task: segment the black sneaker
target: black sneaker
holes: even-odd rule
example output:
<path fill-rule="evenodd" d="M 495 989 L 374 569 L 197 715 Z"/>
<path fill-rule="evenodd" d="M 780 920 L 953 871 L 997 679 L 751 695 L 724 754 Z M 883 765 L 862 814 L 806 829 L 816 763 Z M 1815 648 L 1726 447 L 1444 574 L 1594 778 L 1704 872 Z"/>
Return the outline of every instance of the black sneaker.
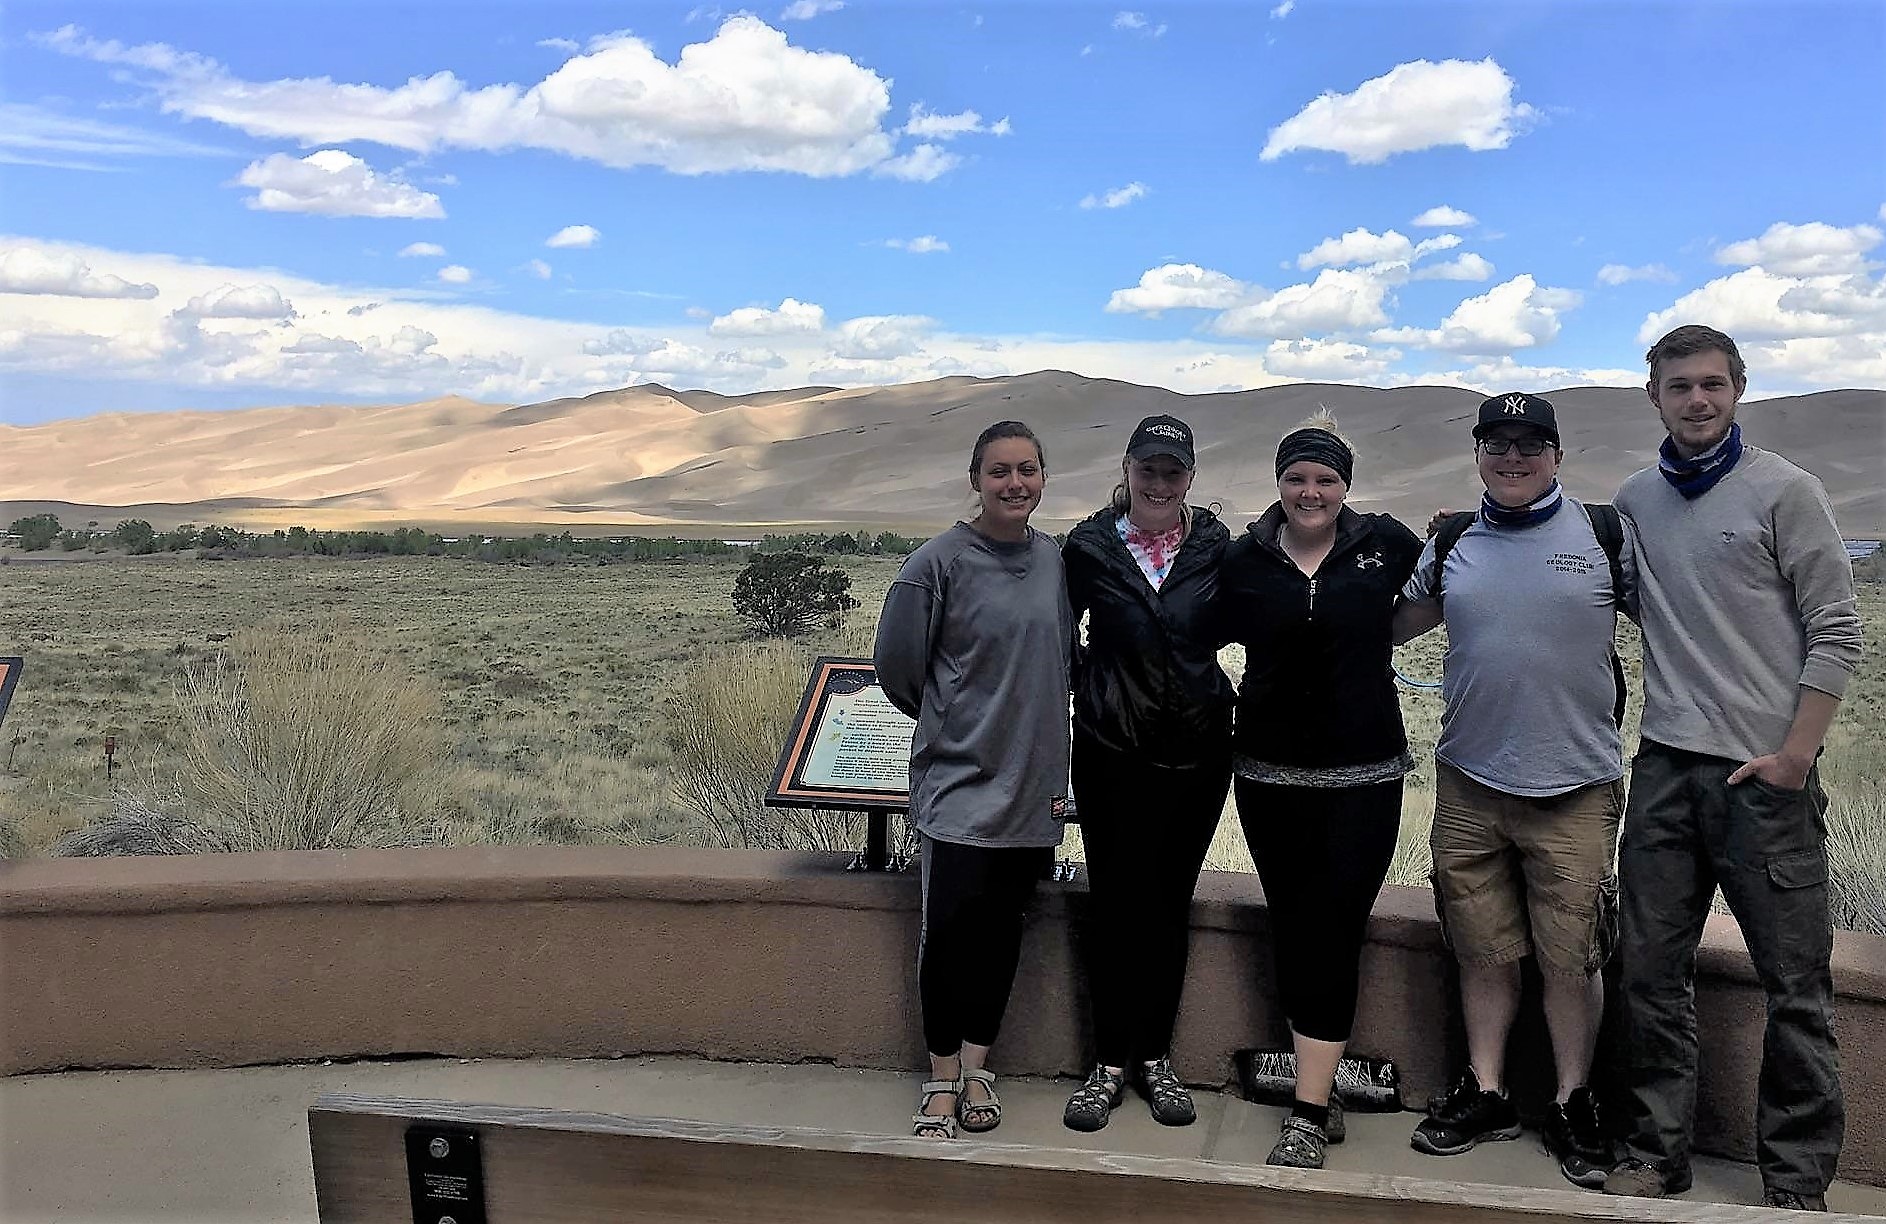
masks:
<path fill-rule="evenodd" d="M 1568 1181 L 1585 1188 L 1602 1190 L 1610 1170 L 1619 1163 L 1614 1143 L 1604 1130 L 1596 1097 L 1588 1087 L 1581 1086 L 1573 1091 L 1565 1103 L 1552 1103 L 1545 1116 L 1541 1130 L 1547 1150 L 1557 1158 L 1561 1171 Z"/>
<path fill-rule="evenodd" d="M 1803 1211 L 1828 1212 L 1824 1194 L 1806 1194 L 1770 1188 L 1765 1191 L 1764 1205 L 1768 1207 Z"/>
<path fill-rule="evenodd" d="M 1653 1198 L 1684 1193 L 1692 1187 L 1692 1174 L 1687 1170 L 1673 1174 L 1665 1171 L 1658 1165 L 1633 1156 L 1628 1158 L 1612 1169 L 1603 1182 L 1603 1191 L 1608 1194 Z"/>
<path fill-rule="evenodd" d="M 1410 1143 L 1413 1148 L 1426 1154 L 1446 1156 L 1462 1154 L 1484 1141 L 1511 1140 L 1519 1136 L 1521 1128 L 1516 1109 L 1507 1097 L 1481 1088 L 1473 1070 L 1469 1067 L 1412 1133 Z"/>

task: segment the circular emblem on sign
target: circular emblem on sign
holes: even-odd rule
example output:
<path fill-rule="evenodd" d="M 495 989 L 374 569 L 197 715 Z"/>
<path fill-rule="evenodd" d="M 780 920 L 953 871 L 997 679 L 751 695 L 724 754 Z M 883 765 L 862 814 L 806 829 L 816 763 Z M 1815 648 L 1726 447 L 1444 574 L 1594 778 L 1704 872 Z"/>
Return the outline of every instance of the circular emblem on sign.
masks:
<path fill-rule="evenodd" d="M 436 1159 L 442 1159 L 448 1155 L 450 1150 L 448 1141 L 441 1137 L 434 1137 L 429 1143 L 429 1154 Z"/>

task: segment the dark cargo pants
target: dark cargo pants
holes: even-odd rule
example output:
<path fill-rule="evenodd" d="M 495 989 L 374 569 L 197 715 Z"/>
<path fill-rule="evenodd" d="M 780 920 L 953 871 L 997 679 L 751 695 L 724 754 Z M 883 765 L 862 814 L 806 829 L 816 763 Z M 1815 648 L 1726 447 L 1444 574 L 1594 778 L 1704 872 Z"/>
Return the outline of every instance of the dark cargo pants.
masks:
<path fill-rule="evenodd" d="M 1736 918 L 1768 1001 L 1756 1114 L 1756 1157 L 1766 1187 L 1804 1194 L 1822 1193 L 1833 1178 L 1844 1133 L 1830 965 L 1832 942 L 1824 845 L 1826 798 L 1813 769 L 1800 793 L 1782 790 L 1754 778 L 1732 787 L 1725 780 L 1742 762 L 1673 749 L 1645 740 L 1635 761 L 1620 849 L 1622 985 L 1629 1021 L 1634 1117 L 1633 1149 L 1662 1168 L 1672 1189 L 1689 1184 L 1697 1067 L 1694 979 L 1697 947 L 1717 884 Z"/>

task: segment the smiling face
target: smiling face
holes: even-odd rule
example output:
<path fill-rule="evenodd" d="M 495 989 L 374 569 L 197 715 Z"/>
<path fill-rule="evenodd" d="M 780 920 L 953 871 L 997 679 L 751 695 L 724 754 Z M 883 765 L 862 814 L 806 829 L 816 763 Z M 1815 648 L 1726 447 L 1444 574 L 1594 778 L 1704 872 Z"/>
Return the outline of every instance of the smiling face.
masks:
<path fill-rule="evenodd" d="M 1026 538 L 1027 520 L 1040 501 L 1045 483 L 1045 471 L 1036 444 L 1028 438 L 1008 437 L 991 440 L 983 450 L 980 466 L 968 479 L 980 502 L 979 524 L 985 534 L 998 539 L 1018 540 Z"/>
<path fill-rule="evenodd" d="M 1720 443 L 1729 433 L 1745 384 L 1733 378 L 1728 355 L 1720 350 L 1710 349 L 1689 356 L 1666 358 L 1659 362 L 1655 376 L 1646 387 L 1678 454 L 1687 459 Z"/>
<path fill-rule="evenodd" d="M 1143 459 L 1123 459 L 1124 476 L 1130 499 L 1129 517 L 1133 523 L 1148 531 L 1169 530 L 1180 518 L 1184 502 L 1195 474 L 1174 457 L 1167 455 L 1154 455 Z"/>
<path fill-rule="evenodd" d="M 1538 430 L 1525 425 L 1501 425 L 1489 430 L 1484 440 L 1476 446 L 1479 474 L 1490 496 L 1500 505 L 1515 508 L 1527 505 L 1545 493 L 1556 479 L 1563 453 Z M 1490 453 L 1484 443 L 1489 441 L 1499 443 L 1545 442 L 1544 448 L 1535 456 L 1522 455 L 1520 445 L 1510 445 L 1502 456 Z"/>
<path fill-rule="evenodd" d="M 1289 465 L 1277 479 L 1279 497 L 1289 524 L 1300 535 L 1313 535 L 1333 530 L 1348 487 L 1337 472 L 1326 465 L 1308 460 L 1299 460 Z"/>

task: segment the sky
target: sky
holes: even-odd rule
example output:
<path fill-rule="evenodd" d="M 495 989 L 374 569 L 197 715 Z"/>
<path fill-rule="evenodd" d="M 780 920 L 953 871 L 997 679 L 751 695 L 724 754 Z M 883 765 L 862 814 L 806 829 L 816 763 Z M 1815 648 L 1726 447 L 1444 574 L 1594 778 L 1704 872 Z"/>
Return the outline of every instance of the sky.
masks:
<path fill-rule="evenodd" d="M 104 412 L 308 403 L 401 402 L 451 395 L 516 404 L 649 382 L 730 393 L 812 384 L 858 386 L 1058 369 L 1199 393 L 1311 381 L 1542 391 L 1575 385 L 1642 385 L 1644 349 L 1668 327 L 1704 321 L 1742 343 L 1753 396 L 1886 384 L 1886 6 L 1874 1 L 1600 3 L 1301 0 L 1137 5 L 780 0 L 753 10 L 656 3 L 238 3 L 233 0 L 10 0 L 0 12 L 0 422 L 19 424 Z"/>

